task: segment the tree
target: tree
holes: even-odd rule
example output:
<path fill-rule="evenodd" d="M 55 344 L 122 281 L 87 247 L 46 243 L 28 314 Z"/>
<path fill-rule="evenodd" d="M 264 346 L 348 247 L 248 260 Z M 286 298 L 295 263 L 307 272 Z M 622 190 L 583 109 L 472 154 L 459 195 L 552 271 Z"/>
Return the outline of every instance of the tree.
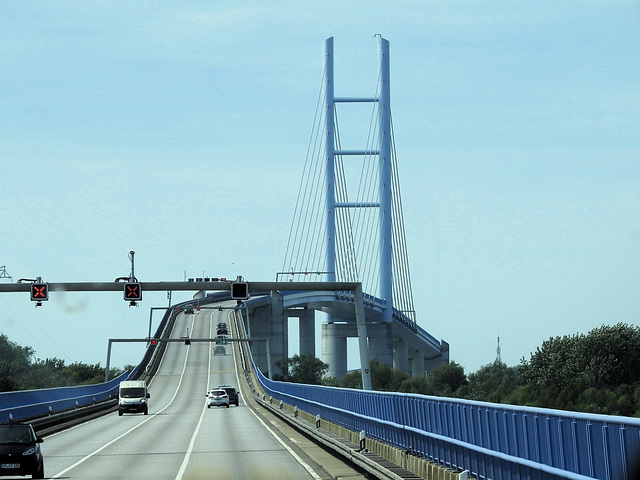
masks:
<path fill-rule="evenodd" d="M 31 364 L 31 360 L 35 352 L 29 347 L 22 347 L 14 342 L 10 341 L 6 335 L 2 334 L 0 337 L 0 391 L 11 391 L 20 389 L 20 379 L 26 375 Z"/>
<path fill-rule="evenodd" d="M 398 390 L 400 392 L 407 393 L 420 394 L 427 395 L 429 386 L 426 378 L 421 376 L 415 376 L 407 379 L 402 382 Z"/>
<path fill-rule="evenodd" d="M 398 391 L 402 382 L 411 377 L 408 374 L 390 366 L 373 358 L 370 362 L 370 367 L 372 387 L 374 390 L 383 391 Z"/>
<path fill-rule="evenodd" d="M 451 397 L 462 387 L 468 384 L 467 378 L 464 372 L 464 368 L 452 360 L 450 363 L 443 364 L 434 369 L 427 377 L 428 394 L 433 395 Z"/>
<path fill-rule="evenodd" d="M 286 357 L 276 362 L 276 365 L 282 370 L 282 374 L 278 379 L 295 383 L 300 383 L 320 385 L 324 376 L 328 370 L 329 366 L 317 358 L 311 355 L 296 355 L 290 358 Z"/>
<path fill-rule="evenodd" d="M 640 331 L 638 327 L 619 323 L 613 326 L 604 326 L 592 330 L 587 334 L 551 338 L 538 348 L 529 361 L 522 360 L 523 379 L 525 383 L 539 390 L 559 391 L 568 386 L 583 390 L 590 387 L 598 389 L 603 387 L 637 383 L 640 379 Z"/>
<path fill-rule="evenodd" d="M 64 360 L 55 358 L 39 359 L 33 359 L 34 351 L 29 347 L 23 347 L 9 340 L 6 335 L 0 335 L 0 392 L 33 389 L 53 388 L 57 387 L 100 383 L 104 381 L 104 370 L 99 364 L 89 365 L 79 362 L 66 366 Z M 113 378 L 124 371 L 110 368 L 110 374 Z M 132 365 L 127 367 L 128 371 L 132 369 Z"/>
<path fill-rule="evenodd" d="M 360 369 L 355 371 L 349 372 L 342 377 L 339 381 L 339 386 L 345 388 L 358 389 L 362 389 L 362 379 Z"/>
<path fill-rule="evenodd" d="M 519 375 L 516 367 L 509 367 L 504 363 L 496 361 L 492 364 L 483 366 L 479 371 L 469 374 L 466 398 L 473 400 L 484 401 L 498 403 L 504 403 L 509 396 L 519 385 Z"/>
<path fill-rule="evenodd" d="M 400 391 L 401 384 L 411 376 L 395 368 L 390 367 L 389 365 L 376 359 L 370 360 L 370 370 L 372 389 L 379 391 Z M 346 388 L 362 389 L 362 378 L 360 369 L 345 374 L 339 381 L 339 386 Z"/>

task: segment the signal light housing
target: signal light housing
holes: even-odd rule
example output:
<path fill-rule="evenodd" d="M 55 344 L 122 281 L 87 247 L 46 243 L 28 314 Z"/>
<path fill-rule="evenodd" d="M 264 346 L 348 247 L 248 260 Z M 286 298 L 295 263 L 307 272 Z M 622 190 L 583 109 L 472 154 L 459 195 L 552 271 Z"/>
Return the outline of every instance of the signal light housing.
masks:
<path fill-rule="evenodd" d="M 124 284 L 123 295 L 124 300 L 132 302 L 141 301 L 142 299 L 142 293 L 141 284 L 136 282 L 127 282 Z"/>
<path fill-rule="evenodd" d="M 30 290 L 30 297 L 31 301 L 35 301 L 39 303 L 43 301 L 47 301 L 49 299 L 48 288 L 48 284 L 40 282 L 31 283 Z"/>
<path fill-rule="evenodd" d="M 249 291 L 247 282 L 231 282 L 231 298 L 237 300 L 244 300 L 249 298 Z"/>

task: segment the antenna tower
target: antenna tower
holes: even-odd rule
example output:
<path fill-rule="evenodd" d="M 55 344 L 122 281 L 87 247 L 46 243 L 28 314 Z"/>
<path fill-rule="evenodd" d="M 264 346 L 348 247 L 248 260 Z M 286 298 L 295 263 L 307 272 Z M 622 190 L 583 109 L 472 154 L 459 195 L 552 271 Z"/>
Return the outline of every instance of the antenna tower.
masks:
<path fill-rule="evenodd" d="M 12 282 L 13 281 L 11 276 L 7 273 L 6 268 L 6 266 L 0 266 L 0 279 L 7 278 Z"/>

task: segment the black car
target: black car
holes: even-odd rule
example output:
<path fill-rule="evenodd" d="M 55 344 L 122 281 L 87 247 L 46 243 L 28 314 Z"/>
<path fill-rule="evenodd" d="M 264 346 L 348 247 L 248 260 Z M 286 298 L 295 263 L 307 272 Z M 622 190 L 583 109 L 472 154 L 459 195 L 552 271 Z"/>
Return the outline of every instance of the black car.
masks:
<path fill-rule="evenodd" d="M 44 440 L 37 436 L 30 424 L 2 424 L 0 427 L 0 476 L 32 475 L 32 478 L 36 478 L 40 479 L 44 478 L 44 463 L 40 445 Z"/>
<path fill-rule="evenodd" d="M 225 390 L 227 393 L 229 397 L 229 405 L 233 404 L 236 406 L 240 405 L 239 404 L 239 396 L 238 392 L 234 387 L 227 385 L 222 385 L 217 388 L 223 390 Z"/>
<path fill-rule="evenodd" d="M 228 335 L 228 328 L 226 323 L 219 323 L 217 326 L 217 335 Z"/>

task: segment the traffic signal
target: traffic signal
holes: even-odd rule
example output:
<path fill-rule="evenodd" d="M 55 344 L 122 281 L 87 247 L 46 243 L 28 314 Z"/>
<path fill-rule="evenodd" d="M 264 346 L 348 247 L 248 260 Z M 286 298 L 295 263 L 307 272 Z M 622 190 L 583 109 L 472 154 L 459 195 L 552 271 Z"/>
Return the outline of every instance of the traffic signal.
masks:
<path fill-rule="evenodd" d="M 221 340 L 221 344 L 224 345 L 228 344 L 227 343 L 227 339 L 226 338 L 222 338 Z"/>
<path fill-rule="evenodd" d="M 48 283 L 35 282 L 31 283 L 30 292 L 30 300 L 38 302 L 47 301 L 49 297 L 48 292 Z"/>
<path fill-rule="evenodd" d="M 248 282 L 231 282 L 231 298 L 238 300 L 244 300 L 249 298 L 248 286 Z"/>
<path fill-rule="evenodd" d="M 124 284 L 124 288 L 123 292 L 124 300 L 133 302 L 142 300 L 142 292 L 140 283 L 132 282 L 128 282 Z"/>

